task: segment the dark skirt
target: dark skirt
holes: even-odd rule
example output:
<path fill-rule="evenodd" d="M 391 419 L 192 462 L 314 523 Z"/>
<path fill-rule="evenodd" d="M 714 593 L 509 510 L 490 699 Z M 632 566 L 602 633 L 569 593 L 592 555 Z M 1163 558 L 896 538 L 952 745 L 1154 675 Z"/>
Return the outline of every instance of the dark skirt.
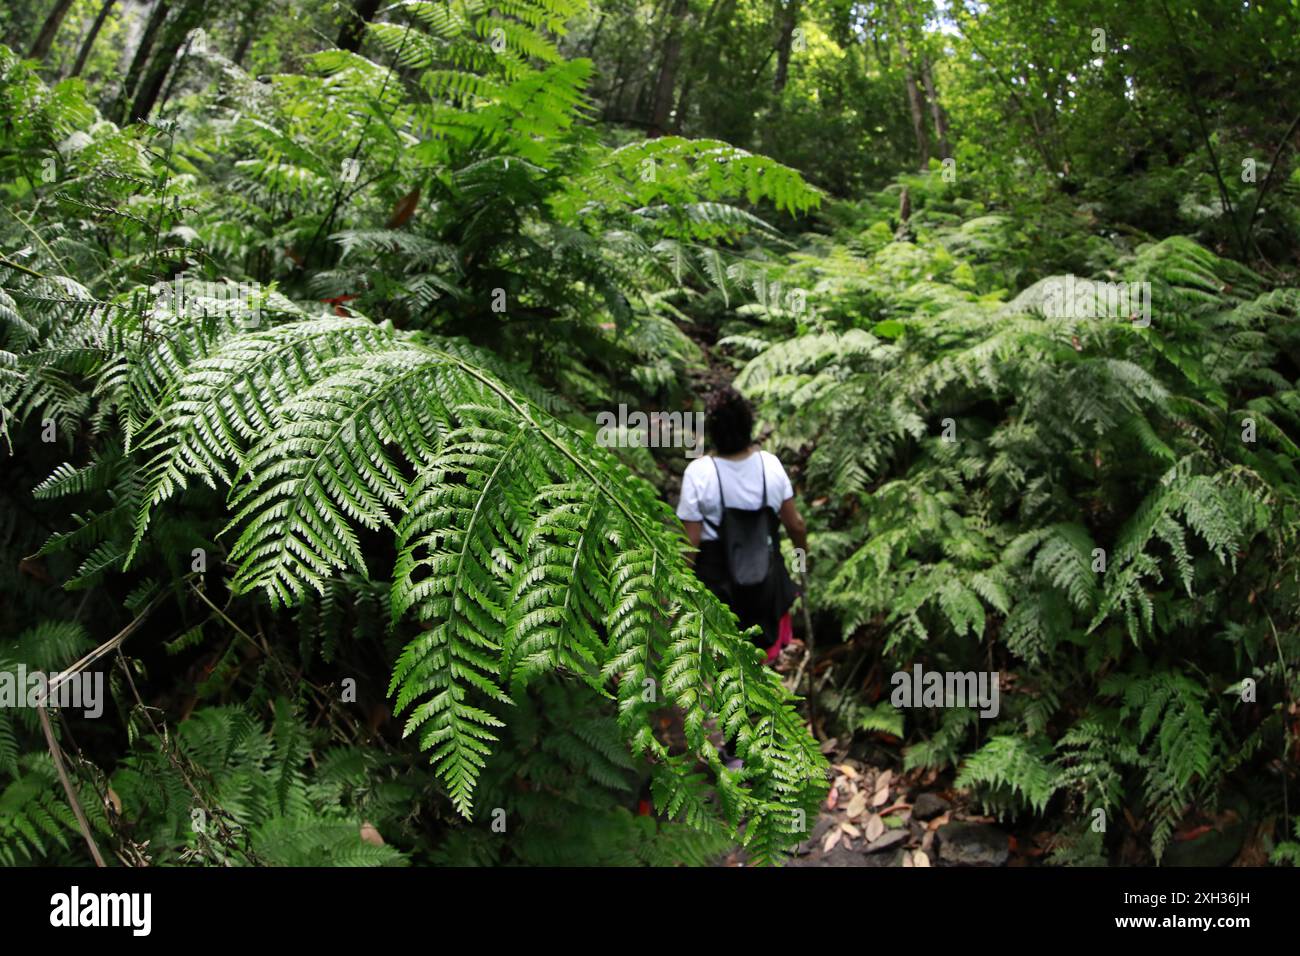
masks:
<path fill-rule="evenodd" d="M 778 638 L 780 618 L 788 611 L 796 596 L 796 591 L 778 551 L 775 556 L 775 571 L 763 584 L 751 587 L 738 587 L 731 584 L 724 551 L 720 541 L 702 541 L 695 565 L 696 575 L 714 594 L 736 614 L 742 630 L 755 626 L 761 627 L 762 635 L 754 640 L 755 644 L 764 649 L 770 648 Z"/>

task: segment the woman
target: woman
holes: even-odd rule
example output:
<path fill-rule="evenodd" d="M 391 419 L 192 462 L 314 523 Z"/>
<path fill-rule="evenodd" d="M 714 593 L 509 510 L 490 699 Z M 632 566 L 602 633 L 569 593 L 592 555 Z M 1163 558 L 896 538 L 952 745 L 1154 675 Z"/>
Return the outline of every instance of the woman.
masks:
<path fill-rule="evenodd" d="M 773 662 L 792 635 L 788 612 L 796 594 L 781 557 L 776 521 L 769 518 L 775 554 L 773 572 L 762 586 L 742 586 L 733 580 L 722 539 L 724 511 L 770 509 L 798 548 L 807 551 L 806 527 L 793 499 L 792 484 L 776 456 L 758 449 L 752 441 L 753 413 L 749 404 L 736 390 L 725 386 L 711 393 L 706 402 L 704 427 L 715 454 L 694 460 L 685 470 L 677 512 L 692 545 L 699 548 L 695 569 L 700 580 L 737 614 L 742 629 L 757 625 L 763 629 L 760 644 L 768 653 L 768 662 Z"/>

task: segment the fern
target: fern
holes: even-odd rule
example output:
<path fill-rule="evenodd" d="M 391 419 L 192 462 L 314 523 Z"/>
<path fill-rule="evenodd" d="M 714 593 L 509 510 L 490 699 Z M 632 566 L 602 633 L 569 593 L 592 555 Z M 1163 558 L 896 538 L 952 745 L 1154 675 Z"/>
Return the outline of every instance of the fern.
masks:
<path fill-rule="evenodd" d="M 917 242 L 890 241 L 855 222 L 855 236 L 820 239 L 761 274 L 762 286 L 807 289 L 807 316 L 764 307 L 727 326 L 725 341 L 745 357 L 737 380 L 759 403 L 772 443 L 803 464 L 806 493 L 824 502 L 813 526 L 826 545 L 813 565 L 815 597 L 849 636 L 876 639 L 893 666 L 991 667 L 1016 678 L 990 731 L 976 735 L 969 711 L 947 711 L 909 721 L 906 767 L 959 767 L 959 780 L 999 813 L 1042 812 L 1055 797 L 1080 814 L 1137 807 L 1158 859 L 1187 812 L 1209 807 L 1264 737 L 1280 746 L 1279 729 L 1233 715 L 1210 691 L 1239 681 L 1248 660 L 1269 668 L 1271 692 L 1290 683 L 1273 666 L 1278 648 L 1265 616 L 1294 623 L 1294 527 L 1300 483 L 1291 446 L 1300 430 L 1293 383 L 1282 373 L 1296 337 L 1295 295 L 1184 239 L 1098 252 L 1110 275 L 1152 283 L 1153 327 L 1043 315 L 1047 285 L 988 270 L 986 262 L 1017 262 L 1025 240 L 1002 219 L 959 217 L 929 207 L 912 216 Z M 1071 829 L 1057 849 L 1060 859 L 1099 859 L 1107 848 L 1084 826 Z M 1249 647 L 1222 631 L 1225 618 L 1240 622 Z M 1246 416 L 1256 423 L 1256 442 L 1241 440 Z M 989 740 L 963 761 L 962 754 L 980 738 Z"/>
<path fill-rule="evenodd" d="M 995 789 L 1005 787 L 1017 794 L 1035 810 L 1041 814 L 1059 786 L 1057 770 L 1046 759 L 1047 751 L 1020 738 L 1003 736 L 991 739 L 986 745 L 965 760 L 954 784 L 959 787 L 983 786 Z"/>
<path fill-rule="evenodd" d="M 652 679 L 668 702 L 685 709 L 694 747 L 706 751 L 702 723 L 708 712 L 726 714 L 726 730 L 753 765 L 756 781 L 740 805 L 746 815 L 785 814 L 815 799 L 821 758 L 793 716 L 783 690 L 755 661 L 722 608 L 698 587 L 681 562 L 679 544 L 655 495 L 590 443 L 521 398 L 509 386 L 455 354 L 372 328 L 362 335 L 357 320 L 314 320 L 226 338 L 160 393 L 156 418 L 139 445 L 151 452 L 149 506 L 137 522 L 136 542 L 147 534 L 153 510 L 195 477 L 213 484 L 230 479 L 236 590 L 264 590 L 273 601 L 292 604 L 342 570 L 369 573 L 355 528 L 391 529 L 398 552 L 392 599 L 395 623 L 410 613 L 430 626 L 408 642 L 394 669 L 391 691 L 442 777 L 458 810 L 470 814 L 475 784 L 502 720 L 491 709 L 509 705 L 506 685 L 522 687 L 544 672 L 572 673 L 596 685 L 612 679 L 635 695 Z M 663 753 L 649 738 L 645 709 L 628 705 L 622 726 L 635 749 Z M 660 568 L 652 589 L 631 591 L 620 570 L 644 562 Z M 750 827 L 767 853 L 785 832 Z M 680 607 L 675 623 L 663 610 Z"/>

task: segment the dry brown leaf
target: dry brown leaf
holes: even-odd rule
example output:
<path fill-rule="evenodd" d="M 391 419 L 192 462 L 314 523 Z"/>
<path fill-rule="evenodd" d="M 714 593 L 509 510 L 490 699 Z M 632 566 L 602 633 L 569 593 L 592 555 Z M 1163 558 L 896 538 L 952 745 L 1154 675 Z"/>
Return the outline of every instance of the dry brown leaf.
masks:
<path fill-rule="evenodd" d="M 849 763 L 842 763 L 835 766 L 842 774 L 849 777 L 854 780 L 861 779 L 861 773 Z"/>
<path fill-rule="evenodd" d="M 115 812 L 118 816 L 122 815 L 123 806 L 119 795 L 110 787 L 107 792 L 107 797 L 108 801 L 112 806 Z"/>
<path fill-rule="evenodd" d="M 862 834 L 860 830 L 849 822 L 841 822 L 840 827 L 846 834 L 854 838 L 860 838 Z"/>
<path fill-rule="evenodd" d="M 867 809 L 867 795 L 860 791 L 855 793 L 845 810 L 846 815 L 851 819 L 858 817 Z"/>
<path fill-rule="evenodd" d="M 420 187 L 417 186 L 396 203 L 387 225 L 387 229 L 395 229 L 405 224 L 411 217 L 418 206 L 420 197 Z"/>
<path fill-rule="evenodd" d="M 363 823 L 360 829 L 360 836 L 362 841 L 373 846 L 382 846 L 386 843 L 375 826 L 368 821 Z"/>
<path fill-rule="evenodd" d="M 914 866 L 911 853 L 905 851 L 902 856 L 901 866 L 905 868 L 913 867 Z"/>
<path fill-rule="evenodd" d="M 873 841 L 879 838 L 885 832 L 885 825 L 882 819 L 876 814 L 871 814 L 868 818 L 865 824 L 865 833 L 868 841 Z"/>
<path fill-rule="evenodd" d="M 825 804 L 826 810 L 833 810 L 837 807 L 839 799 L 839 791 L 837 787 L 832 787 L 829 792 Z"/>
<path fill-rule="evenodd" d="M 932 846 L 935 836 L 934 831 L 927 830 L 924 834 L 921 841 L 920 848 L 923 851 L 928 851 Z"/>
<path fill-rule="evenodd" d="M 830 830 L 823 839 L 822 852 L 827 853 L 837 845 L 843 835 L 843 832 L 840 828 L 836 827 Z"/>
<path fill-rule="evenodd" d="M 893 778 L 893 771 L 887 769 L 878 776 L 874 784 L 874 788 L 877 792 L 883 789 L 888 789 L 892 782 Z"/>
<path fill-rule="evenodd" d="M 913 865 L 917 867 L 926 868 L 930 868 L 930 863 L 928 855 L 924 850 L 916 850 L 913 855 Z"/>
<path fill-rule="evenodd" d="M 927 824 L 927 828 L 931 831 L 935 831 L 942 826 L 948 823 L 950 818 L 950 814 L 946 812 L 933 819 Z"/>
<path fill-rule="evenodd" d="M 874 794 L 871 800 L 872 807 L 880 807 L 889 801 L 890 795 L 888 789 L 879 789 Z"/>

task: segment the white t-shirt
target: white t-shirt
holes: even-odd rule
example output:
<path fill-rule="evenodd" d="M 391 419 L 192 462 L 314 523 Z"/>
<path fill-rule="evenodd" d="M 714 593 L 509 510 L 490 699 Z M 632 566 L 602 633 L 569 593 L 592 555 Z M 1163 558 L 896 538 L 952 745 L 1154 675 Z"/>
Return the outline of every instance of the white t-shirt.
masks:
<path fill-rule="evenodd" d="M 682 521 L 703 521 L 702 541 L 717 540 L 716 527 L 721 521 L 722 513 L 718 482 L 720 476 L 728 507 L 755 510 L 765 505 L 779 511 L 781 505 L 794 495 L 792 485 L 780 461 L 770 453 L 759 451 L 739 461 L 703 456 L 690 463 L 683 474 L 681 494 L 676 513 Z M 763 491 L 763 476 L 759 464 L 766 469 L 766 501 L 762 501 Z"/>

